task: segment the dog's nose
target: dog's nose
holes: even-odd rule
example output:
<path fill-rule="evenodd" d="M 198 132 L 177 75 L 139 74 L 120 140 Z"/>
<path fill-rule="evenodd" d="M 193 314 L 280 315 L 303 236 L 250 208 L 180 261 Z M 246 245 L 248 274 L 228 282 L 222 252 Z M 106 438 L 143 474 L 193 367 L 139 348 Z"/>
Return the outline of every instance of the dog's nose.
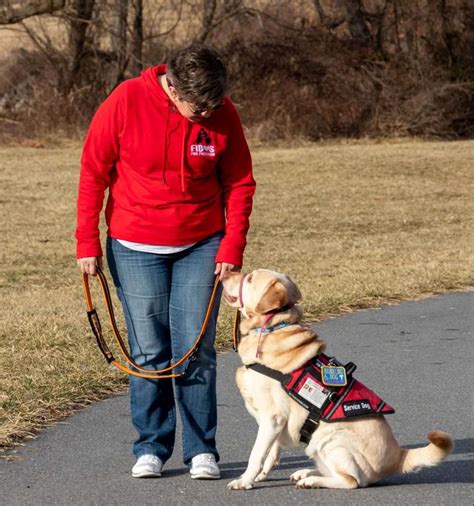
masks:
<path fill-rule="evenodd" d="M 242 273 L 238 272 L 230 271 L 226 271 L 222 276 L 221 280 L 224 281 L 230 278 L 236 276 L 238 276 Z"/>

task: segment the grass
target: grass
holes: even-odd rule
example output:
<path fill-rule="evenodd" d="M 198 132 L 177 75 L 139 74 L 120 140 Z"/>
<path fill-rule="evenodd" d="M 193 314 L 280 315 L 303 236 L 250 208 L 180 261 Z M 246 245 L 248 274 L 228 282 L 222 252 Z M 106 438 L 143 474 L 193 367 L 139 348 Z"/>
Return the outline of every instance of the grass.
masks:
<path fill-rule="evenodd" d="M 304 145 L 290 149 L 262 147 L 254 150 L 255 173 L 258 185 L 246 258 L 246 269 L 264 267 L 288 273 L 298 284 L 304 296 L 303 303 L 308 320 L 315 320 L 323 316 L 454 289 L 462 289 L 472 284 L 471 248 L 472 243 L 472 147 L 470 142 L 437 142 L 403 141 L 387 143 L 361 142 Z M 125 387 L 126 377 L 108 368 L 95 346 L 86 319 L 80 278 L 74 259 L 75 196 L 78 177 L 80 146 L 73 144 L 51 149 L 12 147 L 0 149 L 0 201 L 3 229 L 0 278 L 0 351 L 2 421 L 0 444 L 7 447 L 34 435 L 38 430 L 77 408 Z M 223 306 L 219 324 L 218 344 L 225 346 L 230 341 L 231 311 Z"/>

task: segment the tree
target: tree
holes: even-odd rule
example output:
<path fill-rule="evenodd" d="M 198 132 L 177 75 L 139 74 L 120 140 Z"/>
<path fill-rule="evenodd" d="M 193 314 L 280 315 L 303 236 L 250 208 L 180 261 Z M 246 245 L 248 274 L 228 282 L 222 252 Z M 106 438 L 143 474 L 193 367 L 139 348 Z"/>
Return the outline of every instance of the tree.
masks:
<path fill-rule="evenodd" d="M 219 10 L 217 0 L 202 0 L 202 13 L 201 30 L 197 37 L 200 42 L 205 42 L 213 30 L 233 17 L 243 13 L 247 10 L 243 4 L 243 0 L 224 0 Z"/>
<path fill-rule="evenodd" d="M 361 0 L 330 0 L 332 1 L 313 0 L 317 12 L 321 22 L 325 27 L 332 30 L 347 22 L 347 26 L 351 37 L 356 43 L 362 46 L 369 46 L 371 43 L 371 36 L 367 21 L 362 11 Z"/>
<path fill-rule="evenodd" d="M 128 63 L 127 46 L 127 33 L 128 23 L 127 25 L 129 1 L 127 0 L 114 0 L 112 8 L 111 45 L 111 49 L 116 59 L 116 75 L 115 80 L 117 85 L 122 80 Z"/>
<path fill-rule="evenodd" d="M 87 29 L 91 21 L 95 0 L 73 0 L 72 5 L 72 12 L 69 18 L 70 29 L 69 30 L 69 38 L 70 62 L 68 75 L 65 81 L 64 90 L 66 94 L 70 92 L 76 82 L 85 49 L 86 41 Z"/>
<path fill-rule="evenodd" d="M 142 51 L 144 38 L 143 29 L 143 0 L 134 0 L 133 3 L 134 16 L 133 27 L 132 50 L 131 68 L 130 69 L 132 75 L 138 75 L 143 68 Z"/>

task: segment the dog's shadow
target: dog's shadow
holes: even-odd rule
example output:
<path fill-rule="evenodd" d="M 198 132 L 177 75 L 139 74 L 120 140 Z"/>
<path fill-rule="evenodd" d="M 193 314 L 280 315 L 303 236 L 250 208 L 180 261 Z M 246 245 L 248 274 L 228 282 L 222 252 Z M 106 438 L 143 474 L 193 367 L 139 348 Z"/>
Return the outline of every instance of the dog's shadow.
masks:
<path fill-rule="evenodd" d="M 455 440 L 454 453 L 437 467 L 423 469 L 417 473 L 400 474 L 388 477 L 373 486 L 380 487 L 389 486 L 431 484 L 452 483 L 474 483 L 474 438 Z M 300 469 L 313 467 L 313 461 L 303 455 L 282 457 L 276 470 L 286 470 L 288 477 L 284 478 L 278 477 L 273 478 L 271 473 L 267 483 L 273 482 L 275 486 L 283 486 L 285 481 L 288 486 L 293 486 L 288 479 L 290 474 Z M 224 480 L 230 480 L 239 477 L 245 470 L 248 462 L 234 462 L 221 464 L 221 475 Z M 425 444 L 407 446 L 407 448 L 416 448 L 426 446 Z M 459 459 L 458 456 L 465 456 Z"/>
<path fill-rule="evenodd" d="M 279 465 L 274 469 L 279 470 L 288 470 L 288 476 L 296 470 L 313 466 L 313 462 L 308 458 L 303 455 L 299 456 L 294 456 L 282 457 Z M 221 475 L 223 479 L 233 479 L 239 477 L 245 470 L 247 466 L 247 462 L 245 461 L 239 462 L 227 463 L 220 465 L 221 471 Z M 288 481 L 288 478 L 272 478 L 271 472 L 267 481 Z"/>
<path fill-rule="evenodd" d="M 410 473 L 403 475 L 394 475 L 383 480 L 376 485 L 381 486 L 389 486 L 411 484 L 431 484 L 450 483 L 467 484 L 474 483 L 474 438 L 467 438 L 455 440 L 453 453 L 448 458 L 448 459 L 437 466 L 432 468 L 425 468 L 416 473 Z M 406 448 L 417 448 L 425 446 L 425 444 L 420 444 L 416 445 L 410 445 Z"/>

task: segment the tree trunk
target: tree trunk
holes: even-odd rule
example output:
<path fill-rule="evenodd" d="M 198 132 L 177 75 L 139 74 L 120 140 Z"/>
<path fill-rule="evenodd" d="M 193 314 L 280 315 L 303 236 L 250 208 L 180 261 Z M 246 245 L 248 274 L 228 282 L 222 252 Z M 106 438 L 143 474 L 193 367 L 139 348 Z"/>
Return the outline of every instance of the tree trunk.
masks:
<path fill-rule="evenodd" d="M 69 45 L 71 57 L 71 63 L 69 67 L 69 74 L 67 77 L 64 88 L 65 94 L 69 93 L 76 83 L 79 74 L 81 63 L 84 53 L 87 29 L 92 18 L 93 9 L 95 4 L 95 0 L 74 0 L 71 5 L 73 13 L 70 23 L 69 40 Z"/>
<path fill-rule="evenodd" d="M 133 76 L 138 76 L 143 67 L 142 55 L 143 39 L 143 0 L 134 0 L 133 6 L 134 10 L 133 37 L 133 45 L 131 67 L 131 72 Z"/>
<path fill-rule="evenodd" d="M 115 0 L 112 10 L 111 44 L 111 48 L 116 58 L 116 73 L 115 80 L 117 85 L 122 80 L 128 64 L 127 45 L 127 28 L 128 6 L 128 0 Z"/>
<path fill-rule="evenodd" d="M 216 0 L 203 0 L 203 8 L 202 29 L 198 39 L 201 42 L 205 42 L 210 33 L 212 29 L 216 12 L 217 4 Z"/>
<path fill-rule="evenodd" d="M 346 6 L 347 18 L 349 30 L 353 40 L 360 45 L 365 46 L 370 46 L 371 42 L 371 36 L 368 28 L 367 23 L 361 10 L 360 0 L 348 0 L 345 2 Z"/>
<path fill-rule="evenodd" d="M 65 0 L 31 0 L 27 2 L 21 2 L 5 0 L 0 4 L 0 25 L 17 23 L 29 17 L 37 15 L 51 13 L 57 10 L 64 8 L 65 4 Z"/>
<path fill-rule="evenodd" d="M 335 0 L 323 2 L 320 0 L 313 0 L 314 5 L 319 17 L 321 24 L 330 30 L 334 30 L 344 23 L 347 23 L 347 28 L 351 39 L 358 44 L 364 46 L 369 46 L 371 43 L 371 36 L 367 21 L 362 10 L 360 0 Z"/>
<path fill-rule="evenodd" d="M 327 9 L 328 6 L 321 3 L 321 0 L 313 0 L 314 5 L 317 12 L 319 16 L 320 21 L 326 28 L 331 30 L 336 28 L 343 23 L 346 19 L 346 15 L 345 10 L 341 8 L 340 2 L 334 2 L 333 9 Z"/>

